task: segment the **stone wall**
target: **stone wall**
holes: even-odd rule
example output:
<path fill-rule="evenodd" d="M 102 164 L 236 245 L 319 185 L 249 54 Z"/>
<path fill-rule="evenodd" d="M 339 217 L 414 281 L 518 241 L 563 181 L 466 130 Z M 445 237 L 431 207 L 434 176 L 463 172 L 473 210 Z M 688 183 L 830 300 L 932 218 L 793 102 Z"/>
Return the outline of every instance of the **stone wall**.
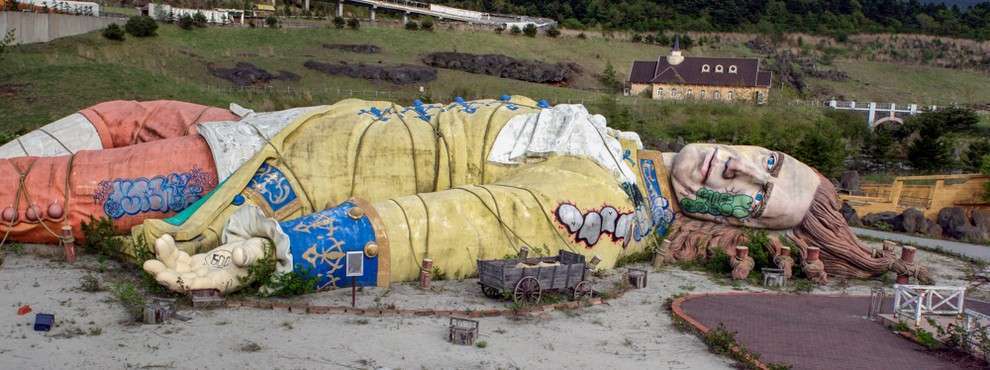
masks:
<path fill-rule="evenodd" d="M 14 44 L 24 44 L 46 42 L 59 38 L 81 34 L 103 29 L 113 22 L 123 26 L 127 19 L 57 14 L 50 14 L 23 12 L 0 12 L 0 35 L 5 34 L 10 27 L 15 29 L 15 39 Z"/>

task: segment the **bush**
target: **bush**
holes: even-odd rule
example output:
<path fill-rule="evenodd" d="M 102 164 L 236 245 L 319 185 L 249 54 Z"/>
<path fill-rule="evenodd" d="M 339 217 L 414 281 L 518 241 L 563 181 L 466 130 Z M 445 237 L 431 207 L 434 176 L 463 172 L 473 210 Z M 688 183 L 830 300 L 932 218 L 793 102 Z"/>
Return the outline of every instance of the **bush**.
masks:
<path fill-rule="evenodd" d="M 495 33 L 501 35 L 505 30 L 505 28 L 501 26 L 499 26 L 494 29 Z"/>
<path fill-rule="evenodd" d="M 277 28 L 279 23 L 279 21 L 277 17 L 273 16 L 269 16 L 265 18 L 265 23 L 267 27 L 272 28 Z"/>
<path fill-rule="evenodd" d="M 557 27 L 551 27 L 546 30 L 546 34 L 548 37 L 555 38 L 559 36 L 560 36 L 561 32 Z"/>
<path fill-rule="evenodd" d="M 640 34 L 637 33 L 633 35 L 630 42 L 637 43 L 643 42 L 643 36 Z"/>
<path fill-rule="evenodd" d="M 193 17 L 187 14 L 183 14 L 185 15 L 180 16 L 176 22 L 176 25 L 182 29 L 186 30 L 190 30 L 194 28 L 194 22 Z"/>
<path fill-rule="evenodd" d="M 81 244 L 83 250 L 87 252 L 105 256 L 109 256 L 114 257 L 118 256 L 123 249 L 123 241 L 115 236 L 116 232 L 111 219 L 107 217 L 96 219 L 90 215 L 90 222 L 83 222 L 81 228 L 84 236 L 84 240 Z"/>
<path fill-rule="evenodd" d="M 415 31 L 419 29 L 419 24 L 414 21 L 410 21 L 405 24 L 405 29 L 408 30 Z"/>
<path fill-rule="evenodd" d="M 847 156 L 846 149 L 846 142 L 839 131 L 823 122 L 816 123 L 816 129 L 806 132 L 798 144 L 794 154 L 796 158 L 821 172 L 824 175 L 828 177 L 835 177 L 844 167 L 844 162 Z"/>
<path fill-rule="evenodd" d="M 516 35 L 518 35 L 522 33 L 522 31 L 517 25 L 513 25 L 510 29 L 511 34 Z"/>
<path fill-rule="evenodd" d="M 196 12 L 191 18 L 193 22 L 194 25 L 199 28 L 204 28 L 208 25 L 208 21 L 204 14 L 201 12 Z"/>
<path fill-rule="evenodd" d="M 969 145 L 963 154 L 963 164 L 968 171 L 979 171 L 984 163 L 984 157 L 990 154 L 990 140 L 984 139 L 979 141 L 973 142 Z"/>
<path fill-rule="evenodd" d="M 124 31 L 121 27 L 114 23 L 108 26 L 103 30 L 102 34 L 106 39 L 118 41 L 122 41 L 125 39 L 125 35 Z"/>
<path fill-rule="evenodd" d="M 353 30 L 358 30 L 360 27 L 360 21 L 356 18 L 350 18 L 347 22 L 348 29 L 349 28 Z"/>
<path fill-rule="evenodd" d="M 579 39 L 583 39 L 581 40 L 587 39 L 587 37 L 585 33 L 582 32 L 577 35 L 578 40 Z"/>
<path fill-rule="evenodd" d="M 616 93 L 621 91 L 623 83 L 619 80 L 612 64 L 608 62 L 603 72 L 599 77 L 599 82 L 607 89 L 612 93 Z"/>
<path fill-rule="evenodd" d="M 535 37 L 537 33 L 537 28 L 534 24 L 530 23 L 531 24 L 527 24 L 523 29 L 523 32 L 526 36 L 531 37 Z"/>
<path fill-rule="evenodd" d="M 561 26 L 564 28 L 578 30 L 585 30 L 585 25 L 581 22 L 574 18 L 567 18 L 561 22 Z"/>
<path fill-rule="evenodd" d="M 346 26 L 346 21 L 343 17 L 337 16 L 333 18 L 333 23 L 335 28 L 338 29 L 342 29 Z"/>
<path fill-rule="evenodd" d="M 156 33 L 158 26 L 155 20 L 148 16 L 133 16 L 126 22 L 125 27 L 126 32 L 136 37 L 149 37 L 156 36 Z"/>
<path fill-rule="evenodd" d="M 431 18 L 427 18 L 423 20 L 422 20 L 420 24 L 421 29 L 424 30 L 429 31 L 433 31 L 434 29 L 434 22 Z"/>

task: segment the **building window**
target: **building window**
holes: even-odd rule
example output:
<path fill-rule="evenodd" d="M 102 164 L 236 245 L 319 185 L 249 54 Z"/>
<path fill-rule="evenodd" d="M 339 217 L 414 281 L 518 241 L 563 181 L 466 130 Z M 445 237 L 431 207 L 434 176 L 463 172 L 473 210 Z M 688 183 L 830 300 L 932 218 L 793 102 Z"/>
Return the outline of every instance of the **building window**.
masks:
<path fill-rule="evenodd" d="M 663 96 L 664 91 L 663 88 L 657 88 L 656 93 L 656 97 L 660 98 L 664 97 Z"/>
<path fill-rule="evenodd" d="M 723 73 L 724 69 L 722 65 L 716 65 L 715 70 L 716 73 Z"/>
<path fill-rule="evenodd" d="M 686 94 L 686 98 L 691 99 L 693 98 L 693 91 L 691 90 L 687 90 Z"/>
<path fill-rule="evenodd" d="M 671 97 L 673 98 L 677 98 L 678 96 L 678 90 L 677 88 L 673 88 L 671 91 Z"/>
<path fill-rule="evenodd" d="M 713 99 L 717 99 L 716 100 L 720 99 L 720 91 L 715 91 L 713 94 Z"/>
<path fill-rule="evenodd" d="M 710 72 L 710 65 L 706 64 L 702 66 L 702 72 Z"/>
<path fill-rule="evenodd" d="M 729 73 L 737 73 L 737 66 L 735 65 L 731 65 L 729 68 Z"/>
<path fill-rule="evenodd" d="M 731 100 L 734 99 L 734 91 L 731 90 L 727 92 L 727 99 Z"/>
<path fill-rule="evenodd" d="M 704 99 L 706 94 L 706 92 L 705 90 L 701 90 L 699 93 L 699 97 L 700 99 Z"/>

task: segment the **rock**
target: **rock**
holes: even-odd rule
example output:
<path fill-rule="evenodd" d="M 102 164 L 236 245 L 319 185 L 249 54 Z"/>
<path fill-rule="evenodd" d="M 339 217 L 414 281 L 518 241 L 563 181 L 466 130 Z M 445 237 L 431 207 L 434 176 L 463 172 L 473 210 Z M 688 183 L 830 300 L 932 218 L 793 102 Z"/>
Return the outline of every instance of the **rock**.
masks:
<path fill-rule="evenodd" d="M 212 64 L 208 64 L 207 67 L 211 74 L 216 77 L 227 80 L 238 86 L 266 85 L 274 80 L 291 81 L 295 81 L 299 80 L 299 76 L 293 73 L 286 71 L 279 71 L 279 75 L 274 75 L 250 63 L 244 62 L 240 62 L 231 68 L 226 68 L 218 67 Z"/>
<path fill-rule="evenodd" d="M 938 223 L 930 222 L 925 232 L 926 235 L 937 238 L 942 238 L 943 236 L 942 229 L 940 225 Z"/>
<path fill-rule="evenodd" d="M 840 190 L 856 195 L 861 193 L 860 182 L 860 178 L 858 172 L 850 170 L 851 171 L 844 171 L 841 176 L 840 181 Z"/>
<path fill-rule="evenodd" d="M 863 224 L 859 218 L 856 210 L 847 203 L 849 202 L 843 202 L 841 210 L 840 210 L 844 218 L 849 226 L 858 227 L 862 226 Z"/>
<path fill-rule="evenodd" d="M 974 226 L 981 228 L 984 230 L 990 231 L 990 209 L 981 208 L 973 210 L 972 215 L 972 222 Z"/>
<path fill-rule="evenodd" d="M 395 84 L 413 84 L 429 82 L 437 79 L 437 71 L 433 68 L 423 66 L 409 65 L 367 65 L 362 63 L 354 64 L 349 64 L 345 62 L 331 63 L 324 63 L 310 60 L 303 63 L 306 68 L 332 75 L 340 75 L 369 80 L 386 81 Z"/>
<path fill-rule="evenodd" d="M 923 212 L 915 208 L 910 208 L 901 213 L 901 223 L 904 232 L 911 233 L 921 233 L 926 231 L 928 221 L 925 217 Z"/>
<path fill-rule="evenodd" d="M 424 64 L 435 67 L 459 70 L 471 73 L 482 74 L 530 82 L 543 83 L 560 83 L 569 81 L 575 75 L 581 73 L 581 67 L 574 63 L 559 63 L 553 64 L 536 61 L 522 60 L 499 54 L 483 54 L 485 55 L 451 52 L 436 52 L 425 55 L 423 59 Z"/>
<path fill-rule="evenodd" d="M 367 54 L 376 54 L 380 52 L 381 48 L 375 45 L 371 44 L 323 44 L 322 47 L 328 49 L 338 50 L 356 53 Z"/>
<path fill-rule="evenodd" d="M 867 226 L 884 229 L 888 229 L 889 228 L 879 225 L 884 224 L 890 227 L 888 231 L 903 231 L 903 224 L 900 215 L 895 212 L 882 212 L 878 213 L 871 213 L 862 218 L 862 223 Z"/>
<path fill-rule="evenodd" d="M 970 242 L 982 242 L 990 240 L 990 236 L 987 231 L 982 228 L 971 225 L 963 225 L 957 229 L 958 236 L 956 238 L 963 241 Z"/>
<path fill-rule="evenodd" d="M 961 239 L 964 233 L 961 229 L 964 226 L 971 226 L 965 210 L 960 207 L 946 207 L 939 211 L 937 220 L 942 229 L 943 235 L 957 239 Z"/>

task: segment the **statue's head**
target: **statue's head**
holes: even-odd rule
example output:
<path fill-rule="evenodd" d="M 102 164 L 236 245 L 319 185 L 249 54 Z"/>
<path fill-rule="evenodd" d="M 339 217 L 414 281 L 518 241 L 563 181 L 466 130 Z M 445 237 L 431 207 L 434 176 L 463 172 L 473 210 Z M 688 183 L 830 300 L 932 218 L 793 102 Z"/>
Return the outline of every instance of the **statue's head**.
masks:
<path fill-rule="evenodd" d="M 737 146 L 713 144 L 689 144 L 677 153 L 673 160 L 671 181 L 682 212 L 688 217 L 733 225 L 770 229 L 791 229 L 799 225 L 808 213 L 823 178 L 812 168 L 784 153 L 753 146 Z"/>

